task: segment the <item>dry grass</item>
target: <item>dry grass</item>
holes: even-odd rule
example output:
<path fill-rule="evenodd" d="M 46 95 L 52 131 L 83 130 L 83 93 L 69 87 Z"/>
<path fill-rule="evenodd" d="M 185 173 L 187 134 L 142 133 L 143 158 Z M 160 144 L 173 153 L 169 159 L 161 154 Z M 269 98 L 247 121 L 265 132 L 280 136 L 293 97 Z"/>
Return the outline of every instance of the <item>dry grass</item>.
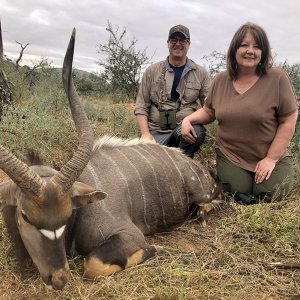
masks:
<path fill-rule="evenodd" d="M 10 253 L 10 242 L 0 216 L 0 300 L 37 299 L 45 299 L 86 300 L 90 299 L 139 300 L 199 300 L 203 299 L 222 300 L 239 300 L 246 299 L 269 300 L 300 299 L 300 178 L 299 161 L 298 163 L 297 185 L 287 201 L 246 207 L 234 203 L 232 199 L 227 199 L 225 203 L 208 216 L 206 228 L 202 226 L 200 220 L 191 220 L 171 232 L 148 237 L 148 242 L 157 246 L 158 250 L 157 256 L 143 264 L 95 282 L 82 279 L 83 262 L 81 258 L 70 260 L 71 277 L 63 291 L 48 291 L 34 269 L 28 269 L 23 276 L 17 273 L 15 260 Z M 124 109 L 118 105 L 114 106 L 114 113 L 109 113 L 111 108 L 108 103 L 107 112 L 102 108 L 96 116 L 105 116 L 103 120 L 94 121 L 92 125 L 97 136 L 106 133 L 119 133 L 120 137 L 133 133 L 135 124 L 131 106 Z M 211 147 L 206 147 L 198 158 L 204 159 L 209 166 L 214 165 Z M 275 268 L 270 264 L 280 262 L 293 267 Z M 62 156 L 58 153 L 55 159 L 60 162 Z M 0 182 L 6 178 L 0 172 Z M 115 129 L 112 125 L 121 126 Z M 64 142 L 63 134 L 60 142 Z"/>
<path fill-rule="evenodd" d="M 148 237 L 148 243 L 157 245 L 158 251 L 157 256 L 143 264 L 95 282 L 86 280 L 81 277 L 83 265 L 82 259 L 78 258 L 70 261 L 71 277 L 69 282 L 63 291 L 48 291 L 37 274 L 29 269 L 23 278 L 16 272 L 14 259 L 10 255 L 8 250 L 10 245 L 5 228 L 1 225 L 0 250 L 1 255 L 0 266 L 0 299 L 133 299 L 171 300 L 184 299 L 194 300 L 203 299 L 265 299 L 269 300 L 294 299 L 300 299 L 300 272 L 299 268 L 300 256 L 300 191 L 298 186 L 294 193 L 287 201 L 262 205 L 257 205 L 246 207 L 235 204 L 231 199 L 227 199 L 226 203 L 208 216 L 208 225 L 204 228 L 198 220 L 191 220 L 171 232 Z M 294 268 L 281 269 L 270 266 L 275 262 L 290 263 Z"/>

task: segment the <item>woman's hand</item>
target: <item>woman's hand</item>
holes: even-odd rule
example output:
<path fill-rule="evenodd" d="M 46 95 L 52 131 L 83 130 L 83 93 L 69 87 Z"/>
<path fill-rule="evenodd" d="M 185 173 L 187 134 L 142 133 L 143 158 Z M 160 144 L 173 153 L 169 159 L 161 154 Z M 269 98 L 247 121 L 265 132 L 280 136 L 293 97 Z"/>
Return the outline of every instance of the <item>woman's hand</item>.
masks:
<path fill-rule="evenodd" d="M 268 180 L 270 177 L 276 165 L 276 163 L 277 161 L 268 157 L 265 157 L 265 158 L 261 160 L 258 162 L 254 171 L 255 173 L 255 181 L 257 184 L 261 183 L 265 180 Z"/>
<path fill-rule="evenodd" d="M 181 124 L 181 133 L 184 140 L 191 144 L 195 143 L 196 141 L 197 136 L 195 131 L 191 123 L 188 119 L 189 118 L 184 118 Z"/>
<path fill-rule="evenodd" d="M 197 135 L 192 125 L 193 124 L 201 124 L 203 125 L 208 124 L 214 121 L 215 119 L 215 114 L 214 110 L 209 108 L 204 105 L 204 107 L 199 109 L 188 116 L 184 118 L 181 124 L 181 133 L 184 140 L 191 144 L 195 143 L 196 141 Z"/>

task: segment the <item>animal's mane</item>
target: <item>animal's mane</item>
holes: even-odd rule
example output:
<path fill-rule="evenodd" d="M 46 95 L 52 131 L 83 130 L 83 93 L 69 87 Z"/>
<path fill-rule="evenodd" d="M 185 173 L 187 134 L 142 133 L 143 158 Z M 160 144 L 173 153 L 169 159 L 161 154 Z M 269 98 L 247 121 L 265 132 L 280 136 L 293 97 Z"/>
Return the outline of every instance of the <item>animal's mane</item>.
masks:
<path fill-rule="evenodd" d="M 121 138 L 114 136 L 104 135 L 104 136 L 98 139 L 94 144 L 93 151 L 106 148 L 111 148 L 125 146 L 131 146 L 141 144 L 153 143 L 154 142 L 144 140 L 137 138 L 127 139 Z"/>

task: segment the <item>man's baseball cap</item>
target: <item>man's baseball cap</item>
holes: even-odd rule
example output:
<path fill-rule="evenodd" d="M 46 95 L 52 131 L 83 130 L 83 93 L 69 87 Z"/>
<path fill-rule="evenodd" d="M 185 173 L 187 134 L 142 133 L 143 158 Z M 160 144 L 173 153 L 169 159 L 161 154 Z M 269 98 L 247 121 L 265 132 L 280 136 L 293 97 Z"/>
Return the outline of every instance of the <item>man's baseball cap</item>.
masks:
<path fill-rule="evenodd" d="M 190 40 L 189 28 L 188 30 L 188 28 L 184 26 L 179 24 L 179 25 L 174 26 L 171 28 L 169 32 L 168 39 L 170 39 L 171 35 L 173 35 L 175 33 L 182 33 L 185 37 L 185 38 Z"/>

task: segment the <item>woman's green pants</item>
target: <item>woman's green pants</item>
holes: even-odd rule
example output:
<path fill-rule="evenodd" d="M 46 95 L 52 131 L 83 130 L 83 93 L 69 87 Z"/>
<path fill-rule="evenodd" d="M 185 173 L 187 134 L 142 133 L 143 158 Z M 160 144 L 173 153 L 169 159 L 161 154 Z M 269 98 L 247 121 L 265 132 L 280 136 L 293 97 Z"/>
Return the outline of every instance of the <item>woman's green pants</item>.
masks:
<path fill-rule="evenodd" d="M 218 179 L 222 185 L 224 191 L 232 193 L 238 192 L 245 193 L 249 193 L 255 196 L 264 195 L 270 195 L 274 199 L 281 199 L 288 195 L 291 190 L 292 190 L 294 182 L 294 171 L 291 159 L 290 157 L 285 157 L 277 163 L 269 179 L 262 182 L 263 183 L 258 184 L 254 182 L 255 173 L 241 168 L 231 163 L 219 149 L 216 149 L 217 159 L 217 171 Z"/>

